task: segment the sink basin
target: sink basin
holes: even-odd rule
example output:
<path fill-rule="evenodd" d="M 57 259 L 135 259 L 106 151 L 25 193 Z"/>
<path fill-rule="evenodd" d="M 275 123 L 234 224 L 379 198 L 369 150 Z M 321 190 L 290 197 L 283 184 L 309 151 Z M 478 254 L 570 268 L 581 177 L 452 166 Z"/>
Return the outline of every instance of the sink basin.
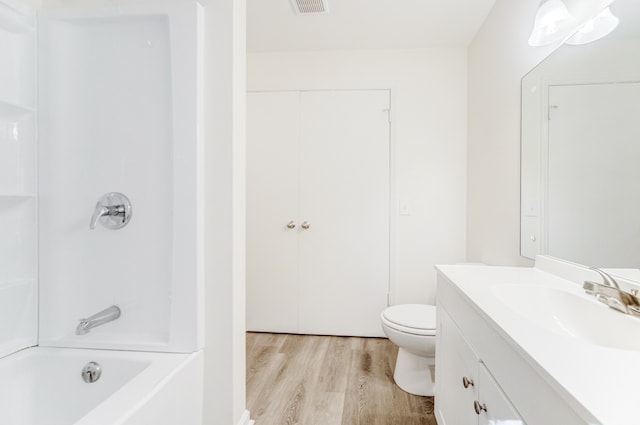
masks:
<path fill-rule="evenodd" d="M 640 351 L 640 319 L 615 311 L 601 303 L 583 296 L 555 288 L 533 285 L 500 284 L 492 287 L 493 294 L 508 307 L 529 321 L 554 333 L 578 339 L 591 344 L 618 349 Z"/>

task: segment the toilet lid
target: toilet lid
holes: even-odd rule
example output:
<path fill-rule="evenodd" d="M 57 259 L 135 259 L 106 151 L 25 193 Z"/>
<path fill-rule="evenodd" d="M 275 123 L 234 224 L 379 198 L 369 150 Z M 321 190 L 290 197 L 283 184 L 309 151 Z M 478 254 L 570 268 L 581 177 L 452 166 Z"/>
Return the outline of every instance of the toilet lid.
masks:
<path fill-rule="evenodd" d="M 402 304 L 400 305 L 388 307 L 383 313 L 384 318 L 389 322 L 405 328 L 426 331 L 430 330 L 435 332 L 436 326 L 436 307 L 431 305 L 417 304 Z"/>

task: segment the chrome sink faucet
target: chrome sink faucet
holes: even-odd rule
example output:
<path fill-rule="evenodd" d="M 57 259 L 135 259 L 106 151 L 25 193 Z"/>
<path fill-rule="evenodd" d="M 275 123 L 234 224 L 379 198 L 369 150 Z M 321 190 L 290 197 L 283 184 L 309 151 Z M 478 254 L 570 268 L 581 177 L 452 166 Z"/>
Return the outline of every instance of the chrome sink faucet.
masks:
<path fill-rule="evenodd" d="M 637 291 L 627 292 L 621 289 L 616 281 L 612 276 L 601 270 L 596 268 L 589 268 L 601 276 L 603 280 L 603 284 L 591 281 L 584 281 L 583 288 L 587 294 L 594 296 L 599 301 L 620 312 L 640 317 L 640 301 L 637 297 Z"/>
<path fill-rule="evenodd" d="M 80 319 L 80 321 L 76 328 L 76 335 L 84 335 L 90 332 L 90 330 L 94 328 L 115 320 L 119 318 L 121 314 L 121 311 L 119 307 L 114 305 L 91 316 L 87 318 Z"/>

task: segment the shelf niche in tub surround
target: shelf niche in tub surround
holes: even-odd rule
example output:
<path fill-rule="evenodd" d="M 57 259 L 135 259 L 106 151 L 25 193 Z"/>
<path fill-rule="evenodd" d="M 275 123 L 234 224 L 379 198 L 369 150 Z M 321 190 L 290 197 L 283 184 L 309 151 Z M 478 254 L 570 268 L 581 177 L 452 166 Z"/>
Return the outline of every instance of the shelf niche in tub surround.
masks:
<path fill-rule="evenodd" d="M 37 190 L 36 101 L 36 48 L 35 11 L 23 3 L 15 0 L 0 0 L 0 105 L 0 358 L 37 343 Z"/>
<path fill-rule="evenodd" d="M 637 416 L 636 402 L 640 397 L 640 388 L 636 384 L 640 379 L 640 341 L 632 330 L 640 328 L 640 319 L 616 312 L 583 292 L 582 285 L 585 280 L 602 282 L 596 272 L 586 267 L 545 256 L 537 256 L 535 268 L 450 265 L 435 266 L 438 272 L 438 309 L 444 319 L 450 318 L 483 367 L 487 369 L 502 393 L 521 418 L 521 424 L 534 425 L 561 423 L 565 425 L 622 424 L 632 423 Z M 447 422 L 447 407 L 456 402 L 458 382 L 448 383 L 441 379 L 436 388 L 436 414 L 439 421 Z M 456 369 L 447 358 L 452 355 L 441 350 L 436 354 L 437 366 L 442 371 Z M 620 278 L 615 278 L 623 289 L 638 288 L 637 283 Z"/>

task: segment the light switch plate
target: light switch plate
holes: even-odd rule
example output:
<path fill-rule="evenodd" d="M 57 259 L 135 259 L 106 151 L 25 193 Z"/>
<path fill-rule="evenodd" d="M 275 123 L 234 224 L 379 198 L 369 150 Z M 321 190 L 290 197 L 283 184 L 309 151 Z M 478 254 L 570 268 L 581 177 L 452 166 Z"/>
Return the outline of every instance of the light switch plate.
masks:
<path fill-rule="evenodd" d="M 404 216 L 410 216 L 411 214 L 411 210 L 409 206 L 404 200 L 400 200 L 399 203 L 399 215 Z"/>
<path fill-rule="evenodd" d="M 537 217 L 539 216 L 540 204 L 539 200 L 535 199 L 529 199 L 524 202 L 523 209 L 523 216 L 528 217 Z"/>

